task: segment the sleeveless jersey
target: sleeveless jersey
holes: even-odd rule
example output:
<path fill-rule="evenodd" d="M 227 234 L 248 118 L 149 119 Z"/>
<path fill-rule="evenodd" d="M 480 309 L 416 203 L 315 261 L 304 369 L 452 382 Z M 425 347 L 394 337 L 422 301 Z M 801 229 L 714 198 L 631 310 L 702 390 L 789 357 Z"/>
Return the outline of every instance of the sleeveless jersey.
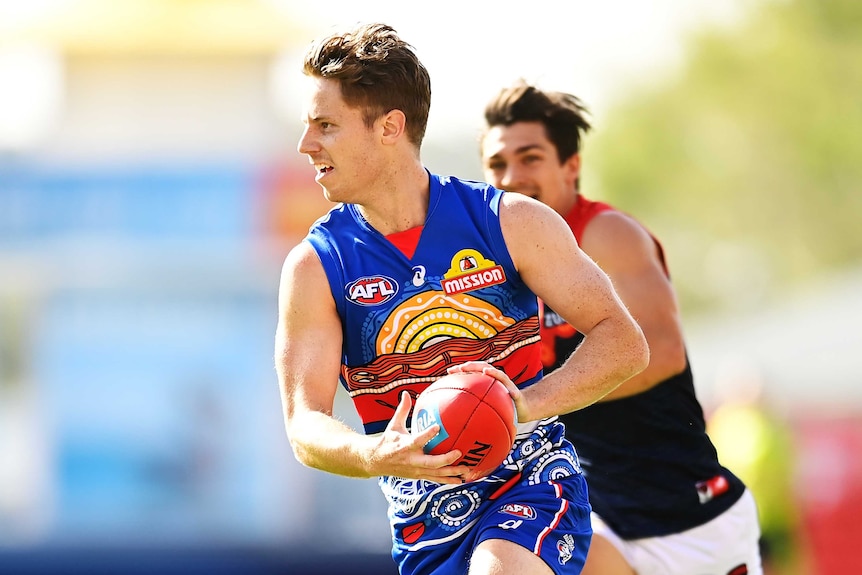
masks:
<path fill-rule="evenodd" d="M 343 328 L 341 383 L 351 397 L 367 434 L 382 432 L 394 413 L 401 393 L 408 392 L 414 398 L 433 381 L 445 374 L 448 366 L 472 360 L 484 360 L 501 369 L 520 387 L 530 386 L 542 378 L 538 300 L 521 279 L 505 245 L 499 219 L 501 191 L 485 184 L 430 174 L 429 210 L 414 253 L 410 259 L 364 220 L 355 205 L 339 204 L 313 225 L 305 239 L 314 247 L 323 265 Z M 455 486 L 395 477 L 380 477 L 379 484 L 388 501 L 393 535 L 393 555 L 398 561 L 422 562 L 422 551 L 454 542 L 495 505 L 494 499 L 513 486 L 539 483 L 581 474 L 576 454 L 556 417 L 519 426 L 515 446 L 501 466 L 485 479 Z M 420 567 L 410 566 L 409 572 L 421 572 Z M 440 559 L 428 558 L 428 566 Z"/>
<path fill-rule="evenodd" d="M 596 403 L 586 408 L 560 417 L 565 424 L 567 436 L 577 449 L 590 487 L 590 501 L 595 512 L 622 538 L 631 539 L 676 533 L 702 524 L 714 518 L 733 505 L 745 490 L 744 484 L 718 461 L 716 451 L 706 432 L 703 411 L 696 397 L 690 365 L 687 360 L 684 371 L 639 394 L 619 399 Z M 542 327 L 544 367 L 548 371 L 556 369 L 576 348 L 584 337 L 544 305 Z M 579 243 L 590 220 L 601 212 L 615 209 L 607 204 L 588 200 L 579 195 L 576 205 L 566 218 Z M 660 242 L 653 236 L 666 274 L 667 268 Z"/>

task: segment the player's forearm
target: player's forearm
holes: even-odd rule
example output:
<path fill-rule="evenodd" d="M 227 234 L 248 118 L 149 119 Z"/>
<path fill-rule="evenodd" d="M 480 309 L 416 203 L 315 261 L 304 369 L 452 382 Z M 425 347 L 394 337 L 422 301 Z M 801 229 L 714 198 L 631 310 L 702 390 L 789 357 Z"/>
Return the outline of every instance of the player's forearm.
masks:
<path fill-rule="evenodd" d="M 649 353 L 645 338 L 637 326 L 627 321 L 608 319 L 594 327 L 579 347 L 561 367 L 550 374 L 539 384 L 524 391 L 529 401 L 531 419 L 537 419 L 578 410 L 594 403 L 618 387 L 621 383 L 644 370 L 649 363 Z"/>
<path fill-rule="evenodd" d="M 294 415 L 287 425 L 287 433 L 291 446 L 298 461 L 306 466 L 339 475 L 362 478 L 370 477 L 368 459 L 373 439 L 359 433 L 336 419 L 321 412 L 309 412 L 302 415 Z"/>

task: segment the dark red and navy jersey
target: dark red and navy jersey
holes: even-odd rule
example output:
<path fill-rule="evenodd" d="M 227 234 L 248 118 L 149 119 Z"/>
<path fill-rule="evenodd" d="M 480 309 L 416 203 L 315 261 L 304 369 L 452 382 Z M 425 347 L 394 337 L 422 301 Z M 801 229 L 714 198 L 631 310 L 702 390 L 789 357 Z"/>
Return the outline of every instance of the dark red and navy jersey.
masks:
<path fill-rule="evenodd" d="M 367 433 L 381 432 L 390 420 L 402 392 L 407 391 L 414 397 L 444 373 L 449 366 L 473 360 L 487 361 L 504 370 L 518 386 L 528 386 L 542 378 L 537 298 L 518 275 L 503 239 L 499 217 L 501 191 L 486 184 L 430 175 L 430 196 L 427 217 L 411 255 L 367 224 L 354 205 L 340 204 L 314 224 L 305 240 L 311 243 L 323 264 L 344 330 L 341 383 L 350 394 Z"/>
<path fill-rule="evenodd" d="M 687 361 L 684 371 L 637 395 L 594 404 L 586 408 L 560 417 L 565 424 L 567 437 L 577 449 L 590 489 L 590 500 L 593 508 L 617 534 L 626 539 L 656 536 L 679 532 L 702 524 L 716 517 L 738 500 L 745 488 L 741 481 L 719 463 L 715 449 L 706 433 L 703 411 L 696 396 L 691 368 Z M 584 337 L 546 306 L 542 310 L 543 361 L 546 372 L 558 368 L 577 347 Z M 579 196 L 576 204 L 566 218 L 579 244 L 588 223 L 597 215 L 616 208 L 604 203 L 591 201 Z M 667 268 L 661 246 L 654 237 L 666 274 Z"/>

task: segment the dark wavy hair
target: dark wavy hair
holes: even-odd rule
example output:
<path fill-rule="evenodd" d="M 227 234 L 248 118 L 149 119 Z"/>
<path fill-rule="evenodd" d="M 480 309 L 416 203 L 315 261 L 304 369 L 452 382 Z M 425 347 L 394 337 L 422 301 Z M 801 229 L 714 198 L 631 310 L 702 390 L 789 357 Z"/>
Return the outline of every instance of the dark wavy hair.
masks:
<path fill-rule="evenodd" d="M 541 90 L 521 80 L 510 87 L 502 89 L 485 107 L 485 118 L 488 129 L 499 125 L 508 126 L 518 122 L 539 122 L 543 124 L 549 139 L 556 148 L 559 161 L 563 162 L 580 151 L 582 136 L 590 130 L 591 126 L 587 118 L 588 110 L 578 98 L 568 93 Z"/>

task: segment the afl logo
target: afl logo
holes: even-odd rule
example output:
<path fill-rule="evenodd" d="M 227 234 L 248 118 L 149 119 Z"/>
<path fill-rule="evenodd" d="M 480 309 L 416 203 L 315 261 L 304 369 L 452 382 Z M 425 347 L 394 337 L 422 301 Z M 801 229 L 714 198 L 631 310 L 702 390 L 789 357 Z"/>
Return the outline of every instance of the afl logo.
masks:
<path fill-rule="evenodd" d="M 534 520 L 537 516 L 535 509 L 528 505 L 516 503 L 510 503 L 503 506 L 500 512 L 512 515 L 523 519 Z"/>
<path fill-rule="evenodd" d="M 358 279 L 347 285 L 346 289 L 347 297 L 351 302 L 361 305 L 369 306 L 381 304 L 389 300 L 397 294 L 398 290 L 398 284 L 390 278 L 385 276 L 373 276 Z"/>

